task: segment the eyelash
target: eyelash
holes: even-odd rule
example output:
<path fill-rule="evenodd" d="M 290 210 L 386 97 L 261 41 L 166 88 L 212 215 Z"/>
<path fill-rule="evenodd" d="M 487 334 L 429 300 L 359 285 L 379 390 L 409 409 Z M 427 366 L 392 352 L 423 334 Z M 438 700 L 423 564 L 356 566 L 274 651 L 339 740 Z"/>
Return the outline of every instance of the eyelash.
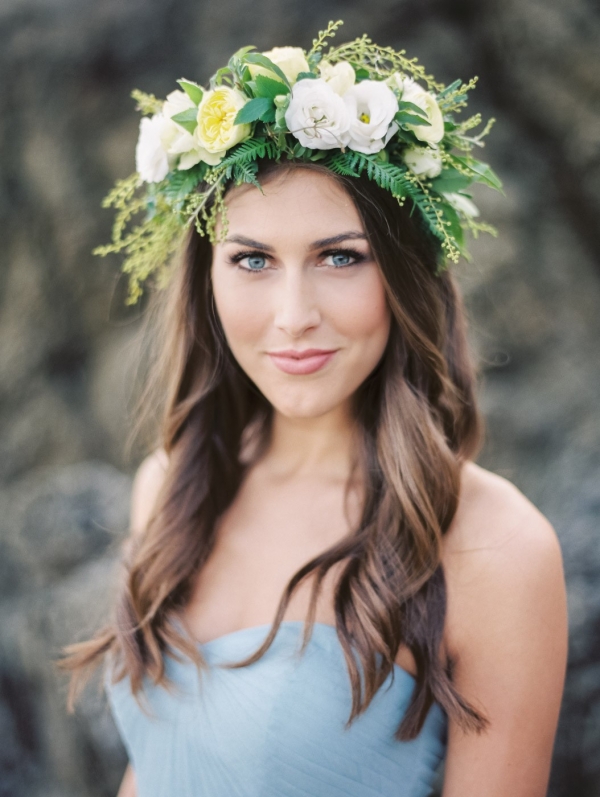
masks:
<path fill-rule="evenodd" d="M 359 264 L 367 259 L 364 254 L 356 250 L 349 248 L 335 248 L 337 249 L 326 250 L 321 253 L 321 257 L 327 257 L 339 254 L 343 254 L 353 258 L 354 262 L 349 263 L 339 266 L 331 266 L 332 269 L 338 270 Z M 229 258 L 229 262 L 233 265 L 237 265 L 240 270 L 251 273 L 262 273 L 267 270 L 266 268 L 258 269 L 251 269 L 239 265 L 241 261 L 249 257 L 256 256 L 269 260 L 269 256 L 260 250 L 253 250 L 251 251 L 245 251 L 237 253 Z"/>

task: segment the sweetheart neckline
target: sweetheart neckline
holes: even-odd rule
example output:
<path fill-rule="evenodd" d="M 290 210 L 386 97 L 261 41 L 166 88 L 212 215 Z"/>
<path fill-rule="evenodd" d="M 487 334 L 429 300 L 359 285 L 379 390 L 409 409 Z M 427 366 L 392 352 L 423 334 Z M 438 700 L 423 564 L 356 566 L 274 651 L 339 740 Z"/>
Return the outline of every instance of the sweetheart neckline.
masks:
<path fill-rule="evenodd" d="M 271 627 L 273 623 L 266 623 L 257 625 L 244 627 L 219 636 L 204 642 L 197 641 L 195 643 L 200 650 L 208 649 L 226 641 L 249 634 L 252 632 L 265 631 Z M 329 623 L 315 622 L 313 624 L 314 629 L 330 629 L 329 633 L 334 632 L 339 644 L 336 626 Z M 416 676 L 411 673 L 407 670 L 394 662 L 394 669 L 407 677 L 416 684 Z M 304 626 L 305 620 L 285 620 L 281 622 L 280 627 Z"/>

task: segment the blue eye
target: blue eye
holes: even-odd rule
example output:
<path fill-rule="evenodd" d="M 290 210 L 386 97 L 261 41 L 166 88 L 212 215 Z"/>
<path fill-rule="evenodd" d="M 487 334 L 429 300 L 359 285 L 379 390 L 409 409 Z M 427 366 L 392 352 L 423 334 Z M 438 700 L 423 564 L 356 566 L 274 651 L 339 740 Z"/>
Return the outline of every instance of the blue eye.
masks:
<path fill-rule="evenodd" d="M 355 250 L 347 249 L 339 249 L 334 251 L 324 252 L 323 255 L 326 259 L 330 261 L 327 265 L 335 269 L 339 269 L 355 265 L 357 265 L 366 259 L 365 255 Z"/>
<path fill-rule="evenodd" d="M 333 255 L 332 256 L 332 262 L 334 266 L 341 266 L 348 265 L 351 258 L 350 254 L 344 253 L 338 253 Z"/>
<path fill-rule="evenodd" d="M 255 271 L 262 270 L 265 264 L 265 257 L 258 255 L 247 256 L 247 261 L 249 269 Z"/>

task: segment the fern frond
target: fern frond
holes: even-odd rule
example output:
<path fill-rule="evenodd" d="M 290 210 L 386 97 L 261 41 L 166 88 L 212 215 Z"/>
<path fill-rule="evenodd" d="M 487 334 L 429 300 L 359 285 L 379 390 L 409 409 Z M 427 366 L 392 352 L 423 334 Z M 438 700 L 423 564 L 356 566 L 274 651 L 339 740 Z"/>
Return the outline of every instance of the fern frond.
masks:
<path fill-rule="evenodd" d="M 231 166 L 238 165 L 247 164 L 260 158 L 276 159 L 278 154 L 277 146 L 271 141 L 266 138 L 256 138 L 243 142 L 232 149 L 230 154 L 225 157 L 214 169 L 219 172 L 226 169 Z"/>
<path fill-rule="evenodd" d="M 262 188 L 256 176 L 258 167 L 255 161 L 250 163 L 238 163 L 233 166 L 233 176 L 237 185 L 244 183 L 248 183 L 253 185 L 262 191 Z"/>

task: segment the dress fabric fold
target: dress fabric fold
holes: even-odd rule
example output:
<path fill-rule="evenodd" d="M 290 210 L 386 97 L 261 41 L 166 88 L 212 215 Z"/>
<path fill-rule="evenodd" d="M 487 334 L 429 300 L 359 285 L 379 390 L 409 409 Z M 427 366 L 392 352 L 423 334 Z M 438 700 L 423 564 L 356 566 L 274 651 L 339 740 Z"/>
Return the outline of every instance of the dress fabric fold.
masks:
<path fill-rule="evenodd" d="M 132 694 L 128 678 L 106 686 L 112 711 L 136 775 L 138 797 L 429 797 L 447 745 L 447 718 L 440 706 L 434 702 L 419 736 L 409 742 L 398 742 L 393 735 L 409 703 L 416 682 L 410 674 L 396 665 L 365 712 L 346 728 L 351 706 L 351 691 L 346 663 L 335 627 L 317 622 L 305 651 L 299 655 L 303 621 L 283 621 L 269 650 L 254 664 L 238 669 L 223 669 L 219 664 L 242 659 L 258 648 L 271 627 L 266 625 L 242 629 L 198 646 L 210 667 L 201 673 L 191 661 L 165 657 L 170 688 L 146 684 L 140 704 Z"/>

